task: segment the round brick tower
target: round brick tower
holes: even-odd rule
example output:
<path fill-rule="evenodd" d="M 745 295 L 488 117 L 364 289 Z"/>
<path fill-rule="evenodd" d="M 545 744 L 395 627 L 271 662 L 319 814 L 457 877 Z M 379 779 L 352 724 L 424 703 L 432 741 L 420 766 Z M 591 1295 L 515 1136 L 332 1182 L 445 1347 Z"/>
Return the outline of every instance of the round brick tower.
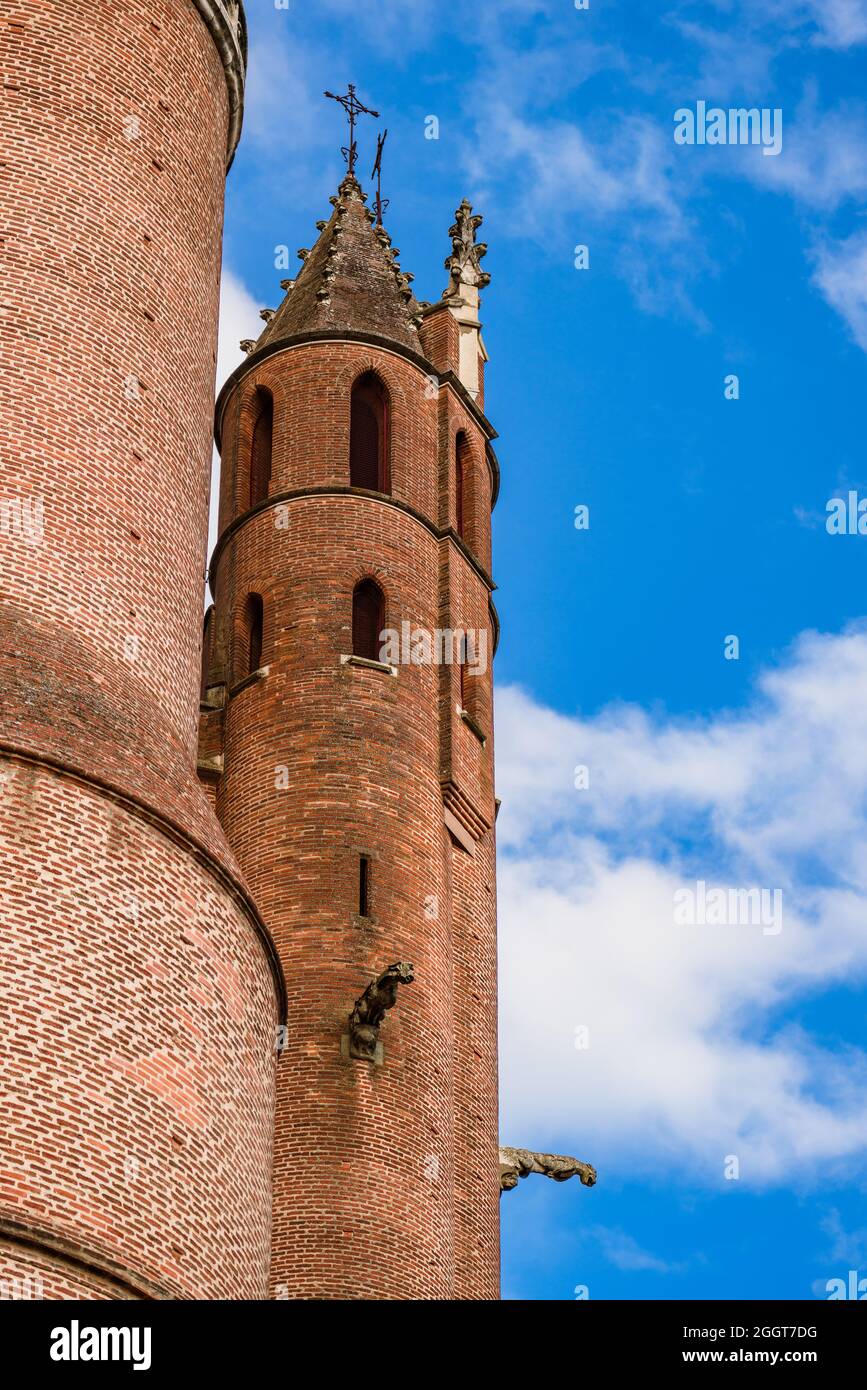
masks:
<path fill-rule="evenodd" d="M 210 566 L 216 604 L 209 619 L 201 766 L 210 766 L 220 819 L 278 948 L 287 984 L 288 1022 L 279 1062 L 275 1147 L 272 1287 L 275 1298 L 497 1298 L 498 1238 L 494 800 L 492 763 L 490 513 L 498 475 L 483 407 L 477 289 L 484 282 L 468 204 L 458 211 L 449 291 L 435 306 L 419 306 L 351 173 L 341 185 L 330 216 L 280 307 L 217 401 L 217 432 L 223 459 L 219 540 Z M 383 983 L 386 1005 L 364 991 L 392 965 L 412 965 L 414 979 Z"/>
<path fill-rule="evenodd" d="M 245 57 L 244 17 L 237 0 L 125 0 L 124 5 L 15 2 L 0 19 L 4 80 L 0 438 L 0 973 L 3 1151 L 0 1167 L 0 1278 L 48 1297 L 263 1297 L 267 1289 L 271 1208 L 270 1175 L 275 1074 L 274 1031 L 280 1017 L 282 982 L 272 943 L 196 776 L 201 620 L 224 180 L 240 127 Z"/>

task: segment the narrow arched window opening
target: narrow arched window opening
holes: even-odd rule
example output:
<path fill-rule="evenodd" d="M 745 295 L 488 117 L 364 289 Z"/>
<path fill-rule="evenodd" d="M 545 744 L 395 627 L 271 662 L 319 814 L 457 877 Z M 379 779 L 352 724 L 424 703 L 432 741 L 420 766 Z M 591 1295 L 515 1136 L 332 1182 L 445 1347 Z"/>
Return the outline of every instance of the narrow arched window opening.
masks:
<path fill-rule="evenodd" d="M 472 513 L 472 463 L 467 436 L 462 432 L 457 435 L 455 446 L 455 496 L 456 530 L 461 539 L 467 539 L 467 532 Z"/>
<path fill-rule="evenodd" d="M 382 492 L 389 491 L 387 459 L 387 413 L 385 392 L 381 383 L 374 373 L 370 372 L 359 377 L 352 388 L 350 418 L 350 486 Z"/>
<path fill-rule="evenodd" d="M 247 644 L 246 675 L 250 675 L 261 668 L 262 662 L 264 614 L 262 597 L 257 594 L 250 594 L 247 599 L 246 610 L 246 622 Z"/>
<path fill-rule="evenodd" d="M 357 584 L 353 594 L 352 631 L 353 654 L 368 660 L 379 661 L 381 648 L 381 633 L 384 627 L 384 596 L 378 585 L 371 578 Z"/>
<path fill-rule="evenodd" d="M 362 917 L 369 917 L 370 913 L 370 858 L 366 855 L 361 855 L 359 861 L 359 899 L 358 914 Z"/>
<path fill-rule="evenodd" d="M 272 465 L 273 423 L 273 398 L 269 392 L 261 388 L 256 391 L 255 404 L 255 414 L 252 435 L 250 462 L 250 487 L 249 504 L 251 508 L 265 500 L 269 494 Z"/>

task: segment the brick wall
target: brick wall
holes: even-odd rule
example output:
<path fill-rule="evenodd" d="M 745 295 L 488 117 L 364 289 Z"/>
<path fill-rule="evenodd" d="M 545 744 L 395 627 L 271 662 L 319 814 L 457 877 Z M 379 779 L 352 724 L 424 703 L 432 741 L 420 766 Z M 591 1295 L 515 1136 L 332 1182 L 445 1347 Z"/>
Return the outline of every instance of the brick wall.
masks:
<path fill-rule="evenodd" d="M 270 1208 L 269 1181 L 277 1015 L 272 981 L 258 938 L 212 874 L 164 833 L 110 799 L 39 765 L 4 759 L 0 763 L 0 879 L 4 883 L 1 961 L 4 1137 L 0 1182 L 0 1235 L 3 1217 L 33 1224 L 122 1268 L 175 1297 L 262 1297 L 267 1279 Z M 60 1296 L 47 1281 L 46 1297 Z"/>

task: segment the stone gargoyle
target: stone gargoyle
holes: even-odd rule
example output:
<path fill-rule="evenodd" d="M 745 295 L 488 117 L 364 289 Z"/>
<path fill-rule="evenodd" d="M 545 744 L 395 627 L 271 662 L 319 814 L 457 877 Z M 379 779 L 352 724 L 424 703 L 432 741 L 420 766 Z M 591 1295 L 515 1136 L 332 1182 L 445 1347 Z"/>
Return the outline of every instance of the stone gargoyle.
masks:
<path fill-rule="evenodd" d="M 589 1187 L 595 1185 L 597 1178 L 596 1171 L 591 1165 L 569 1156 L 540 1153 L 524 1149 L 500 1146 L 499 1153 L 500 1192 L 516 1188 L 520 1179 L 532 1173 L 541 1174 L 558 1182 L 562 1182 L 577 1176 L 582 1184 Z"/>
<path fill-rule="evenodd" d="M 398 985 L 412 983 L 414 979 L 413 965 L 399 962 L 389 966 L 378 978 L 370 983 L 356 1002 L 349 1019 L 349 1048 L 350 1056 L 358 1059 L 374 1061 L 379 1037 L 379 1028 L 387 1010 L 393 1007 L 397 1000 Z"/>

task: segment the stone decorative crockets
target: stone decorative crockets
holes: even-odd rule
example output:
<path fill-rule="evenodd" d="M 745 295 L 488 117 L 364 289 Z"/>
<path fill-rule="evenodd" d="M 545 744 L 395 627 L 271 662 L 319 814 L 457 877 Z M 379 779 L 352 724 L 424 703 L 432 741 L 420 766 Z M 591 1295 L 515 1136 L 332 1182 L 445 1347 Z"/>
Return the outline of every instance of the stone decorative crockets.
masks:
<path fill-rule="evenodd" d="M 349 1056 L 361 1060 L 376 1062 L 380 1060 L 381 1046 L 379 1042 L 379 1029 L 386 1012 L 396 1004 L 398 985 L 413 983 L 414 973 L 412 964 L 399 962 L 391 965 L 370 983 L 356 1002 L 349 1018 Z"/>
<path fill-rule="evenodd" d="M 577 1176 L 582 1184 L 589 1187 L 595 1185 L 597 1178 L 596 1171 L 591 1165 L 569 1156 L 540 1153 L 524 1149 L 501 1146 L 499 1150 L 499 1164 L 500 1192 L 510 1190 L 518 1186 L 518 1181 L 532 1173 L 539 1173 L 558 1182 L 562 1182 Z"/>
<path fill-rule="evenodd" d="M 443 263 L 450 274 L 450 282 L 442 298 L 464 297 L 462 285 L 481 289 L 490 283 L 490 275 L 481 269 L 480 262 L 487 252 L 487 244 L 475 241 L 476 231 L 483 221 L 482 215 L 472 214 L 472 206 L 465 197 L 456 211 L 454 223 L 449 231 L 452 242 L 452 252 Z"/>
<path fill-rule="evenodd" d="M 451 278 L 441 300 L 460 325 L 458 377 L 475 401 L 479 397 L 482 387 L 481 363 L 488 359 L 481 334 L 480 310 L 480 291 L 490 283 L 490 275 L 481 269 L 481 261 L 487 251 L 486 243 L 476 242 L 476 232 L 483 219 L 473 212 L 468 200 L 464 199 L 456 211 L 455 222 L 450 229 L 452 252 L 444 262 Z"/>

